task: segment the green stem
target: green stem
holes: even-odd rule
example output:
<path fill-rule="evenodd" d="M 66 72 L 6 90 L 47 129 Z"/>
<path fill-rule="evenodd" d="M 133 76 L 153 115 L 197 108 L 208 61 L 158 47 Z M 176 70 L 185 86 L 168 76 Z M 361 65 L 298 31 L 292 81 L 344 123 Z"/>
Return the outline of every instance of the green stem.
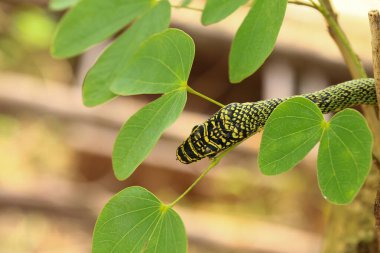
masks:
<path fill-rule="evenodd" d="M 339 49 L 340 50 L 353 78 L 366 78 L 367 75 L 363 66 L 359 58 L 354 51 L 347 37 L 339 24 L 337 19 L 337 15 L 334 11 L 332 6 L 329 0 L 319 0 L 320 5 L 319 10 L 325 18 L 328 25 L 329 30 L 330 34 L 336 43 Z"/>
<path fill-rule="evenodd" d="M 221 107 L 224 107 L 224 105 L 219 102 L 208 97 L 207 96 L 200 93 L 196 91 L 189 86 L 186 86 L 187 91 L 192 94 L 196 95 L 204 99 Z"/>
<path fill-rule="evenodd" d="M 309 0 L 310 3 L 317 9 L 319 9 L 319 7 L 317 3 L 313 0 Z"/>
<path fill-rule="evenodd" d="M 199 8 L 187 6 L 175 5 L 171 5 L 171 7 L 180 9 L 181 8 L 190 10 L 202 12 L 204 10 Z"/>
<path fill-rule="evenodd" d="M 226 150 L 215 158 L 213 160 L 211 163 L 201 174 L 183 193 L 175 200 L 171 203 L 167 205 L 170 209 L 171 208 L 176 204 L 196 186 L 208 173 L 208 172 L 218 164 L 224 156 L 234 149 L 235 146 L 233 146 Z"/>
<path fill-rule="evenodd" d="M 306 6 L 316 9 L 316 7 L 312 4 L 307 2 L 296 0 L 288 0 L 289 5 L 290 4 L 294 4 L 297 5 Z"/>
<path fill-rule="evenodd" d="M 353 50 L 351 45 L 342 29 L 339 24 L 337 20 L 337 16 L 329 0 L 319 0 L 320 6 L 320 11 L 325 18 L 328 24 L 331 37 L 333 38 L 342 54 L 343 57 L 348 67 L 353 78 L 366 78 L 367 76 L 366 72 L 360 60 L 356 54 Z M 364 115 L 374 135 L 375 143 L 373 151 L 374 157 L 376 161 L 380 161 L 380 124 L 377 118 L 377 114 L 373 106 L 363 106 L 362 107 Z"/>

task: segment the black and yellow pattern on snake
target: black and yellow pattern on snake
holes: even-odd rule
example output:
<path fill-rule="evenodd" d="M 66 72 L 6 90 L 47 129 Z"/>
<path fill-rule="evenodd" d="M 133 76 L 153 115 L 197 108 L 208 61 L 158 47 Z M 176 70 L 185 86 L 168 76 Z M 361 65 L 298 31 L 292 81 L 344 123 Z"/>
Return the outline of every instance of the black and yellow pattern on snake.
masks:
<path fill-rule="evenodd" d="M 186 164 L 191 163 L 206 157 L 213 157 L 222 151 L 260 131 L 264 126 L 268 118 L 275 108 L 288 98 L 276 98 L 256 102 L 236 103 L 229 104 L 222 108 L 204 123 L 194 127 L 189 137 L 177 148 L 177 159 L 181 162 Z M 376 104 L 375 80 L 371 78 L 353 80 L 335 85 L 319 91 L 312 93 L 301 95 L 315 103 L 323 113 L 336 112 L 348 107 L 364 104 Z"/>

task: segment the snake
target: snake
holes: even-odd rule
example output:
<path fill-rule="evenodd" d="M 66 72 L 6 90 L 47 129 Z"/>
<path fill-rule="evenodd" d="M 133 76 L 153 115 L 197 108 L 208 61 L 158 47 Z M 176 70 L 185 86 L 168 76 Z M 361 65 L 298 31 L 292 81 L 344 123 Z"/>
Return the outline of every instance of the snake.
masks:
<path fill-rule="evenodd" d="M 231 103 L 223 107 L 202 124 L 194 126 L 188 138 L 177 148 L 176 157 L 181 163 L 187 164 L 195 162 L 206 157 L 213 158 L 219 153 L 233 146 L 238 144 L 263 129 L 267 120 L 276 107 L 281 103 L 295 96 L 284 98 L 275 98 L 254 102 L 236 103 Z M 328 87 L 318 91 L 296 96 L 307 98 L 317 105 L 323 114 L 340 111 L 346 108 L 364 104 L 372 105 L 377 103 L 376 95 L 375 80 L 372 78 L 363 78 L 348 81 Z"/>

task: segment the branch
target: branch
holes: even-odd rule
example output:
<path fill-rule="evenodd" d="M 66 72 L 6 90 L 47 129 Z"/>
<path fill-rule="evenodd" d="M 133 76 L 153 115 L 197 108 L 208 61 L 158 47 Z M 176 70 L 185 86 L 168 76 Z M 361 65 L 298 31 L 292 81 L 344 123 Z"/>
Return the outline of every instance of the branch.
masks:
<path fill-rule="evenodd" d="M 380 112 L 380 16 L 379 11 L 375 10 L 371 10 L 368 14 L 370 26 L 372 37 L 372 56 L 373 64 L 374 76 L 376 83 L 376 91 L 378 106 L 378 112 L 379 114 Z M 377 117 L 380 118 L 380 113 Z"/>
<path fill-rule="evenodd" d="M 380 113 L 379 115 L 380 109 L 380 16 L 379 11 L 373 10 L 368 13 L 370 27 L 372 38 L 372 55 L 374 75 L 375 81 L 376 93 L 378 105 L 378 118 L 380 118 Z M 376 228 L 377 236 L 378 241 L 380 241 L 380 189 L 377 190 L 374 207 L 375 224 Z"/>
<path fill-rule="evenodd" d="M 306 2 L 297 0 L 288 0 L 288 4 L 293 4 L 297 5 L 310 7 L 315 9 L 319 9 L 316 6 L 311 3 Z"/>
<path fill-rule="evenodd" d="M 358 246 L 362 241 L 362 236 L 360 236 L 360 232 L 371 234 L 373 230 L 372 219 L 368 214 L 373 207 L 365 205 L 368 196 L 376 191 L 376 185 L 379 179 L 378 173 L 380 157 L 380 124 L 374 106 L 364 105 L 361 107 L 374 136 L 374 140 L 373 153 L 374 161 L 371 172 L 367 179 L 365 184 L 355 201 L 356 204 L 363 209 L 360 213 L 352 209 L 345 209 L 340 212 L 338 209 L 334 209 L 336 213 L 345 218 L 356 217 L 352 222 L 351 228 L 359 227 L 356 229 L 347 229 L 341 238 L 344 246 L 340 245 L 339 248 L 343 250 L 347 247 L 348 243 L 354 247 Z M 367 76 L 363 66 L 358 56 L 355 54 L 349 41 L 338 22 L 337 14 L 335 12 L 331 4 L 330 0 L 319 0 L 320 6 L 320 11 L 326 20 L 330 34 L 336 43 L 353 78 L 366 78 Z M 375 211 L 380 208 L 380 194 L 378 191 L 378 194 L 375 205 Z M 366 247 L 373 245 L 378 248 L 378 243 L 371 239 Z M 326 245 L 326 252 L 337 252 L 336 250 L 332 251 Z M 379 226 L 380 224 L 380 215 L 375 213 L 375 217 L 379 216 Z M 378 228 L 378 238 L 380 238 L 380 231 Z M 356 242 L 353 241 L 355 237 Z M 363 193 L 365 189 L 367 191 Z M 332 243 L 338 243 L 336 241 Z"/>
<path fill-rule="evenodd" d="M 359 58 L 354 51 L 347 37 L 338 22 L 337 15 L 334 10 L 329 0 L 319 0 L 320 4 L 320 11 L 325 18 L 328 25 L 328 29 L 331 36 L 336 43 L 352 76 L 356 79 L 361 78 L 366 78 L 367 75 L 363 66 Z"/>
<path fill-rule="evenodd" d="M 325 18 L 327 23 L 330 34 L 336 43 L 353 78 L 366 78 L 367 75 L 363 66 L 359 58 L 354 51 L 347 37 L 339 24 L 337 19 L 337 15 L 334 10 L 329 0 L 319 0 L 320 6 L 320 11 Z M 374 158 L 378 161 L 380 161 L 380 124 L 378 120 L 377 114 L 373 106 L 367 105 L 362 105 L 363 113 L 374 136 L 374 141 L 373 152 Z"/>
<path fill-rule="evenodd" d="M 182 9 L 186 9 L 196 11 L 202 12 L 204 10 L 199 8 L 187 6 L 177 5 L 171 5 L 172 8 Z"/>

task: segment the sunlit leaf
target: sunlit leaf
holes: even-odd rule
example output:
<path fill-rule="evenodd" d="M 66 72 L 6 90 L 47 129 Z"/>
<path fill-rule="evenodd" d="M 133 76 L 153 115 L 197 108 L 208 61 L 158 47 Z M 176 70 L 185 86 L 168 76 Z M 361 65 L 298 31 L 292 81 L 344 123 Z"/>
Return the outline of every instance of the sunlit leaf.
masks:
<path fill-rule="evenodd" d="M 323 134 L 320 145 L 318 155 L 318 180 L 321 191 L 325 198 L 331 202 L 338 204 L 346 204 L 351 202 L 358 192 L 363 184 L 369 172 L 371 165 L 371 158 L 373 139 L 370 131 L 365 120 L 361 114 L 351 109 L 347 109 L 336 114 L 331 120 Z"/>
<path fill-rule="evenodd" d="M 232 44 L 229 59 L 229 78 L 232 83 L 236 83 L 241 81 L 255 72 L 264 62 L 273 50 L 284 17 L 287 4 L 287 0 L 256 0 L 253 3 L 250 11 L 238 30 Z"/>
<path fill-rule="evenodd" d="M 105 50 L 96 63 L 87 74 L 83 86 L 83 101 L 86 106 L 94 106 L 100 104 L 109 100 L 116 96 L 115 94 L 110 91 L 110 87 L 115 81 L 123 78 L 126 72 L 126 68 L 135 52 L 139 49 L 140 44 L 150 36 L 167 28 L 170 22 L 170 4 L 166 1 L 162 1 L 140 19 Z"/>
<path fill-rule="evenodd" d="M 91 46 L 104 40 L 125 26 L 136 17 L 151 8 L 153 3 L 151 0 L 114 0 L 110 1 L 100 0 L 81 0 L 78 4 L 73 7 L 62 19 L 60 23 L 53 42 L 52 53 L 55 57 L 70 57 L 79 54 Z"/>
<path fill-rule="evenodd" d="M 325 123 L 322 113 L 316 105 L 308 99 L 300 97 L 296 97 L 288 100 L 280 104 L 272 113 L 266 123 L 261 143 L 259 156 L 258 158 L 259 166 L 263 174 L 270 175 L 280 174 L 292 168 L 305 157 L 308 152 L 314 147 L 321 137 Z"/>
<path fill-rule="evenodd" d="M 219 22 L 220 21 L 227 17 L 242 5 L 246 3 L 249 0 L 207 0 L 207 2 L 202 14 L 202 24 L 207 25 Z"/>
<path fill-rule="evenodd" d="M 106 205 L 99 216 L 95 227 L 93 241 L 93 253 L 146 253 L 150 252 L 159 253 L 187 253 L 187 241 L 185 229 L 182 220 L 174 210 L 165 205 L 150 192 L 143 188 L 139 187 L 129 187 L 115 195 Z"/>
<path fill-rule="evenodd" d="M 116 176 L 119 180 L 123 180 L 129 177 L 143 160 L 146 158 L 154 146 L 165 129 L 173 123 L 178 117 L 182 111 L 186 102 L 187 94 L 186 90 L 184 88 L 165 94 L 158 99 L 148 104 L 132 116 L 128 120 L 121 129 L 114 145 L 112 158 L 114 171 Z"/>
<path fill-rule="evenodd" d="M 194 57 L 195 46 L 191 37 L 182 31 L 177 29 L 169 29 L 161 33 L 154 35 L 143 44 L 131 61 L 130 65 L 126 68 L 124 73 L 119 75 L 114 81 L 111 87 L 111 91 L 119 95 L 152 94 L 163 93 L 177 89 L 187 83 Z"/>

